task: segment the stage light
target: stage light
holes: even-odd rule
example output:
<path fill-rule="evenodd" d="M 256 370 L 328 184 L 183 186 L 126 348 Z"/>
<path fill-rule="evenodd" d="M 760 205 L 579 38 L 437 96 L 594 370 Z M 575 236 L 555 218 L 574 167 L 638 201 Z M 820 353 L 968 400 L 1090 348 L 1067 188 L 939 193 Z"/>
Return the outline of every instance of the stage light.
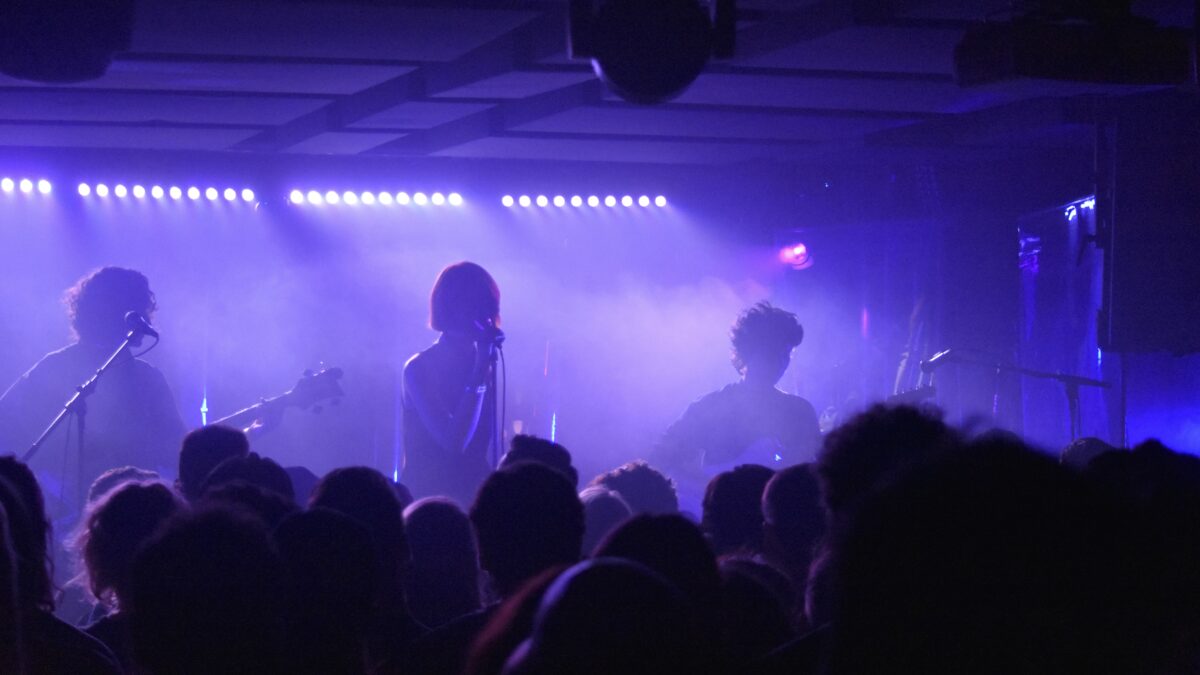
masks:
<path fill-rule="evenodd" d="M 410 196 L 405 192 L 398 192 L 396 196 L 396 203 L 402 205 L 408 205 L 410 202 Z"/>
<path fill-rule="evenodd" d="M 564 207 L 566 203 L 565 197 L 558 195 L 553 198 L 553 204 L 557 207 Z"/>
<path fill-rule="evenodd" d="M 812 266 L 812 258 L 806 245 L 800 242 L 783 247 L 780 251 L 779 256 L 780 261 L 798 270 L 806 269 Z"/>
<path fill-rule="evenodd" d="M 34 187 L 33 182 L 28 179 L 21 179 L 19 186 L 20 191 L 27 194 L 32 192 Z"/>
<path fill-rule="evenodd" d="M 667 207 L 667 201 L 665 197 L 660 195 L 655 198 L 654 202 L 657 207 Z"/>
<path fill-rule="evenodd" d="M 615 207 L 617 203 L 617 200 L 615 196 L 610 195 L 605 197 L 604 202 L 607 207 Z"/>
<path fill-rule="evenodd" d="M 151 196 L 155 199 L 162 199 L 164 195 L 164 191 L 162 187 L 158 185 L 154 185 L 151 189 Z"/>
<path fill-rule="evenodd" d="M 453 206 L 461 206 L 463 203 L 463 198 L 459 193 L 453 192 L 449 194 L 448 199 L 449 204 Z"/>
<path fill-rule="evenodd" d="M 546 207 L 549 202 L 548 198 L 544 195 L 539 195 L 536 199 L 536 204 L 540 207 Z"/>
<path fill-rule="evenodd" d="M 304 203 L 304 195 L 301 191 L 297 189 L 293 189 L 289 195 L 289 201 L 293 204 L 298 205 Z"/>
<path fill-rule="evenodd" d="M 362 203 L 365 205 L 374 205 L 376 200 L 374 193 L 368 191 L 362 193 L 360 198 Z"/>
<path fill-rule="evenodd" d="M 315 190 L 307 192 L 306 199 L 309 204 L 315 205 L 319 205 L 323 203 L 323 199 L 322 194 Z"/>
<path fill-rule="evenodd" d="M 632 196 L 626 195 L 621 198 L 621 202 L 622 206 L 627 207 L 632 207 L 634 203 Z"/>
<path fill-rule="evenodd" d="M 187 189 L 187 197 L 192 200 L 198 200 L 201 195 L 199 188 L 194 186 L 192 186 Z"/>
<path fill-rule="evenodd" d="M 422 192 L 418 192 L 413 194 L 413 201 L 416 205 L 423 206 L 428 203 L 428 197 Z"/>
<path fill-rule="evenodd" d="M 113 193 L 116 197 L 120 198 L 124 198 L 127 196 L 128 192 L 127 188 L 123 184 L 119 184 L 114 187 Z"/>
<path fill-rule="evenodd" d="M 341 200 L 339 193 L 333 190 L 325 192 L 324 199 L 325 203 L 330 204 L 338 204 Z"/>
<path fill-rule="evenodd" d="M 5 192 L 12 192 L 14 189 L 14 181 L 10 178 L 3 178 L 0 182 L 0 190 L 3 190 Z"/>
<path fill-rule="evenodd" d="M 182 199 L 183 193 L 182 189 L 177 186 L 171 186 L 168 191 L 170 198 L 174 200 L 178 200 Z"/>
<path fill-rule="evenodd" d="M 108 196 L 109 192 L 109 188 L 104 184 L 97 184 L 95 187 L 95 194 L 99 197 L 103 198 Z"/>
<path fill-rule="evenodd" d="M 37 183 L 37 188 L 39 193 L 45 195 L 50 194 L 52 190 L 52 186 L 49 181 L 44 179 L 40 179 Z"/>
<path fill-rule="evenodd" d="M 242 200 L 249 203 L 255 201 L 255 194 L 253 190 L 249 188 L 243 188 L 241 194 Z"/>
<path fill-rule="evenodd" d="M 359 202 L 358 196 L 355 192 L 351 191 L 347 191 L 342 194 L 342 200 L 345 204 L 350 205 L 355 205 Z"/>
<path fill-rule="evenodd" d="M 532 201 L 530 197 L 526 195 L 521 195 L 518 200 L 519 205 L 523 207 L 528 207 L 531 205 Z"/>
<path fill-rule="evenodd" d="M 1069 220 L 1075 219 L 1077 215 L 1077 210 L 1076 206 L 1072 205 L 1067 207 L 1064 213 L 1065 217 Z"/>
<path fill-rule="evenodd" d="M 436 192 L 431 195 L 431 200 L 432 204 L 439 206 L 444 205 L 445 201 L 445 197 L 441 192 Z"/>
<path fill-rule="evenodd" d="M 79 195 L 85 197 L 89 196 L 91 193 L 91 187 L 86 183 L 79 183 L 77 190 Z"/>
<path fill-rule="evenodd" d="M 504 195 L 501 199 L 502 205 L 506 207 L 512 207 L 514 204 L 514 198 L 510 195 Z"/>
<path fill-rule="evenodd" d="M 223 192 L 223 196 L 226 201 L 235 201 L 238 195 L 236 190 L 232 188 L 226 188 Z"/>
<path fill-rule="evenodd" d="M 1095 198 L 1089 198 L 1081 203 L 1080 206 L 1081 209 L 1095 209 Z"/>
<path fill-rule="evenodd" d="M 132 189 L 132 193 L 135 198 L 141 199 L 145 199 L 146 192 L 144 187 L 140 185 L 135 185 Z"/>
<path fill-rule="evenodd" d="M 649 197 L 645 195 L 638 197 L 638 202 L 639 206 L 644 207 L 650 207 L 651 201 Z"/>
<path fill-rule="evenodd" d="M 393 197 L 390 192 L 381 192 L 378 197 L 378 201 L 381 205 L 388 206 L 392 205 L 394 201 Z"/>
<path fill-rule="evenodd" d="M 583 204 L 583 200 L 580 196 L 576 195 L 571 197 L 570 202 L 573 207 L 581 207 Z"/>
<path fill-rule="evenodd" d="M 598 207 L 600 204 L 600 200 L 598 196 L 588 196 L 587 202 L 588 206 L 593 207 Z"/>

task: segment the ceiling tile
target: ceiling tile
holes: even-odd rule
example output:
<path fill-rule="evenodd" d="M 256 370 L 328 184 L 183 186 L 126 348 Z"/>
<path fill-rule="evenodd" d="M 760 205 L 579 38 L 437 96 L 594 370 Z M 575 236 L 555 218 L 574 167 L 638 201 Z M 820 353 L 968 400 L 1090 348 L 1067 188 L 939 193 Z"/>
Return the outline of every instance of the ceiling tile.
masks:
<path fill-rule="evenodd" d="M 355 128 L 372 129 L 427 129 L 487 110 L 493 106 L 485 104 L 449 102 L 443 103 L 432 101 L 414 101 L 401 104 L 357 121 L 350 126 Z"/>
<path fill-rule="evenodd" d="M 256 133 L 256 129 L 216 129 L 161 127 L 136 127 L 85 125 L 54 125 L 50 124 L 20 125 L 0 123 L 0 145 L 9 146 L 42 147 L 117 148 L 173 150 L 224 150 Z"/>
<path fill-rule="evenodd" d="M 133 122 L 164 122 L 204 124 L 267 125 L 281 124 L 326 105 L 327 99 L 309 98 L 231 96 L 208 96 L 180 94 L 124 93 L 32 89 L 0 91 L 0 119 L 15 120 Z"/>

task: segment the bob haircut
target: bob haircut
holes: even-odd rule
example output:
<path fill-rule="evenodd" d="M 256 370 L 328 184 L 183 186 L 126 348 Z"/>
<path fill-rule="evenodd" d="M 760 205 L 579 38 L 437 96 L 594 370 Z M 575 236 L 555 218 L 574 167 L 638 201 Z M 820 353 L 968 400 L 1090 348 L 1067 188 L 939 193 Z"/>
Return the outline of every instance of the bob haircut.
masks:
<path fill-rule="evenodd" d="M 767 302 L 760 302 L 742 313 L 733 325 L 730 335 L 733 354 L 733 365 L 739 372 L 743 372 L 747 361 L 761 355 L 772 355 L 789 352 L 803 341 L 804 330 L 795 314 L 774 306 Z"/>
<path fill-rule="evenodd" d="M 135 270 L 118 267 L 103 267 L 82 278 L 66 291 L 63 298 L 75 337 L 81 341 L 89 342 L 105 340 L 114 335 L 119 336 L 125 333 L 124 314 L 132 310 L 141 313 L 149 320 L 157 308 L 155 296 L 145 275 Z"/>
<path fill-rule="evenodd" d="M 495 281 L 482 266 L 470 262 L 460 262 L 451 265 L 442 270 L 435 283 L 430 298 L 430 327 L 437 331 L 460 330 L 471 331 L 476 329 L 476 322 L 483 323 L 489 322 L 496 326 L 500 325 L 500 291 Z"/>

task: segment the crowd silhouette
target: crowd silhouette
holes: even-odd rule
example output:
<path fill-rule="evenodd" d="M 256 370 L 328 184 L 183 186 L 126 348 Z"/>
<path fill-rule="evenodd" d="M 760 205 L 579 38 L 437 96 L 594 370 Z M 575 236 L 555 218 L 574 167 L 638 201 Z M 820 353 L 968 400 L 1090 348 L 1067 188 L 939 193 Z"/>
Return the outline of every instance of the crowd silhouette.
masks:
<path fill-rule="evenodd" d="M 946 424 L 934 409 L 878 404 L 827 434 L 815 462 L 779 469 L 743 464 L 710 479 L 699 514 L 681 513 L 672 478 L 643 460 L 632 461 L 582 484 L 567 447 L 520 435 L 468 504 L 437 495 L 413 502 L 408 490 L 370 467 L 340 467 L 312 484 L 255 452 L 242 431 L 213 426 L 191 432 L 182 443 L 174 485 L 139 467 L 114 467 L 95 480 L 77 527 L 60 538 L 51 532 L 38 482 L 30 469 L 12 456 L 0 457 L 0 672 L 18 675 L 79 674 L 547 675 L 554 673 L 866 674 L 1095 673 L 1162 675 L 1200 672 L 1200 460 L 1150 441 L 1128 450 L 1090 441 L 1050 454 L 1004 432 L 968 435 Z M 73 568 L 53 569 L 69 553 Z"/>

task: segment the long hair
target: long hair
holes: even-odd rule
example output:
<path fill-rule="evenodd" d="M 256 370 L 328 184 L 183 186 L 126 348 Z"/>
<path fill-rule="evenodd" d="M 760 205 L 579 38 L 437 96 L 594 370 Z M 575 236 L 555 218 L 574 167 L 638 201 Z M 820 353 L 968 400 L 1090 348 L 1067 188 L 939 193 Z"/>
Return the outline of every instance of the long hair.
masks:
<path fill-rule="evenodd" d="M 434 285 L 430 299 L 430 327 L 440 332 L 451 330 L 473 330 L 476 323 L 489 323 L 498 326 L 500 322 L 500 291 L 494 279 L 482 266 L 469 262 L 460 262 L 448 266 L 441 271 Z"/>

